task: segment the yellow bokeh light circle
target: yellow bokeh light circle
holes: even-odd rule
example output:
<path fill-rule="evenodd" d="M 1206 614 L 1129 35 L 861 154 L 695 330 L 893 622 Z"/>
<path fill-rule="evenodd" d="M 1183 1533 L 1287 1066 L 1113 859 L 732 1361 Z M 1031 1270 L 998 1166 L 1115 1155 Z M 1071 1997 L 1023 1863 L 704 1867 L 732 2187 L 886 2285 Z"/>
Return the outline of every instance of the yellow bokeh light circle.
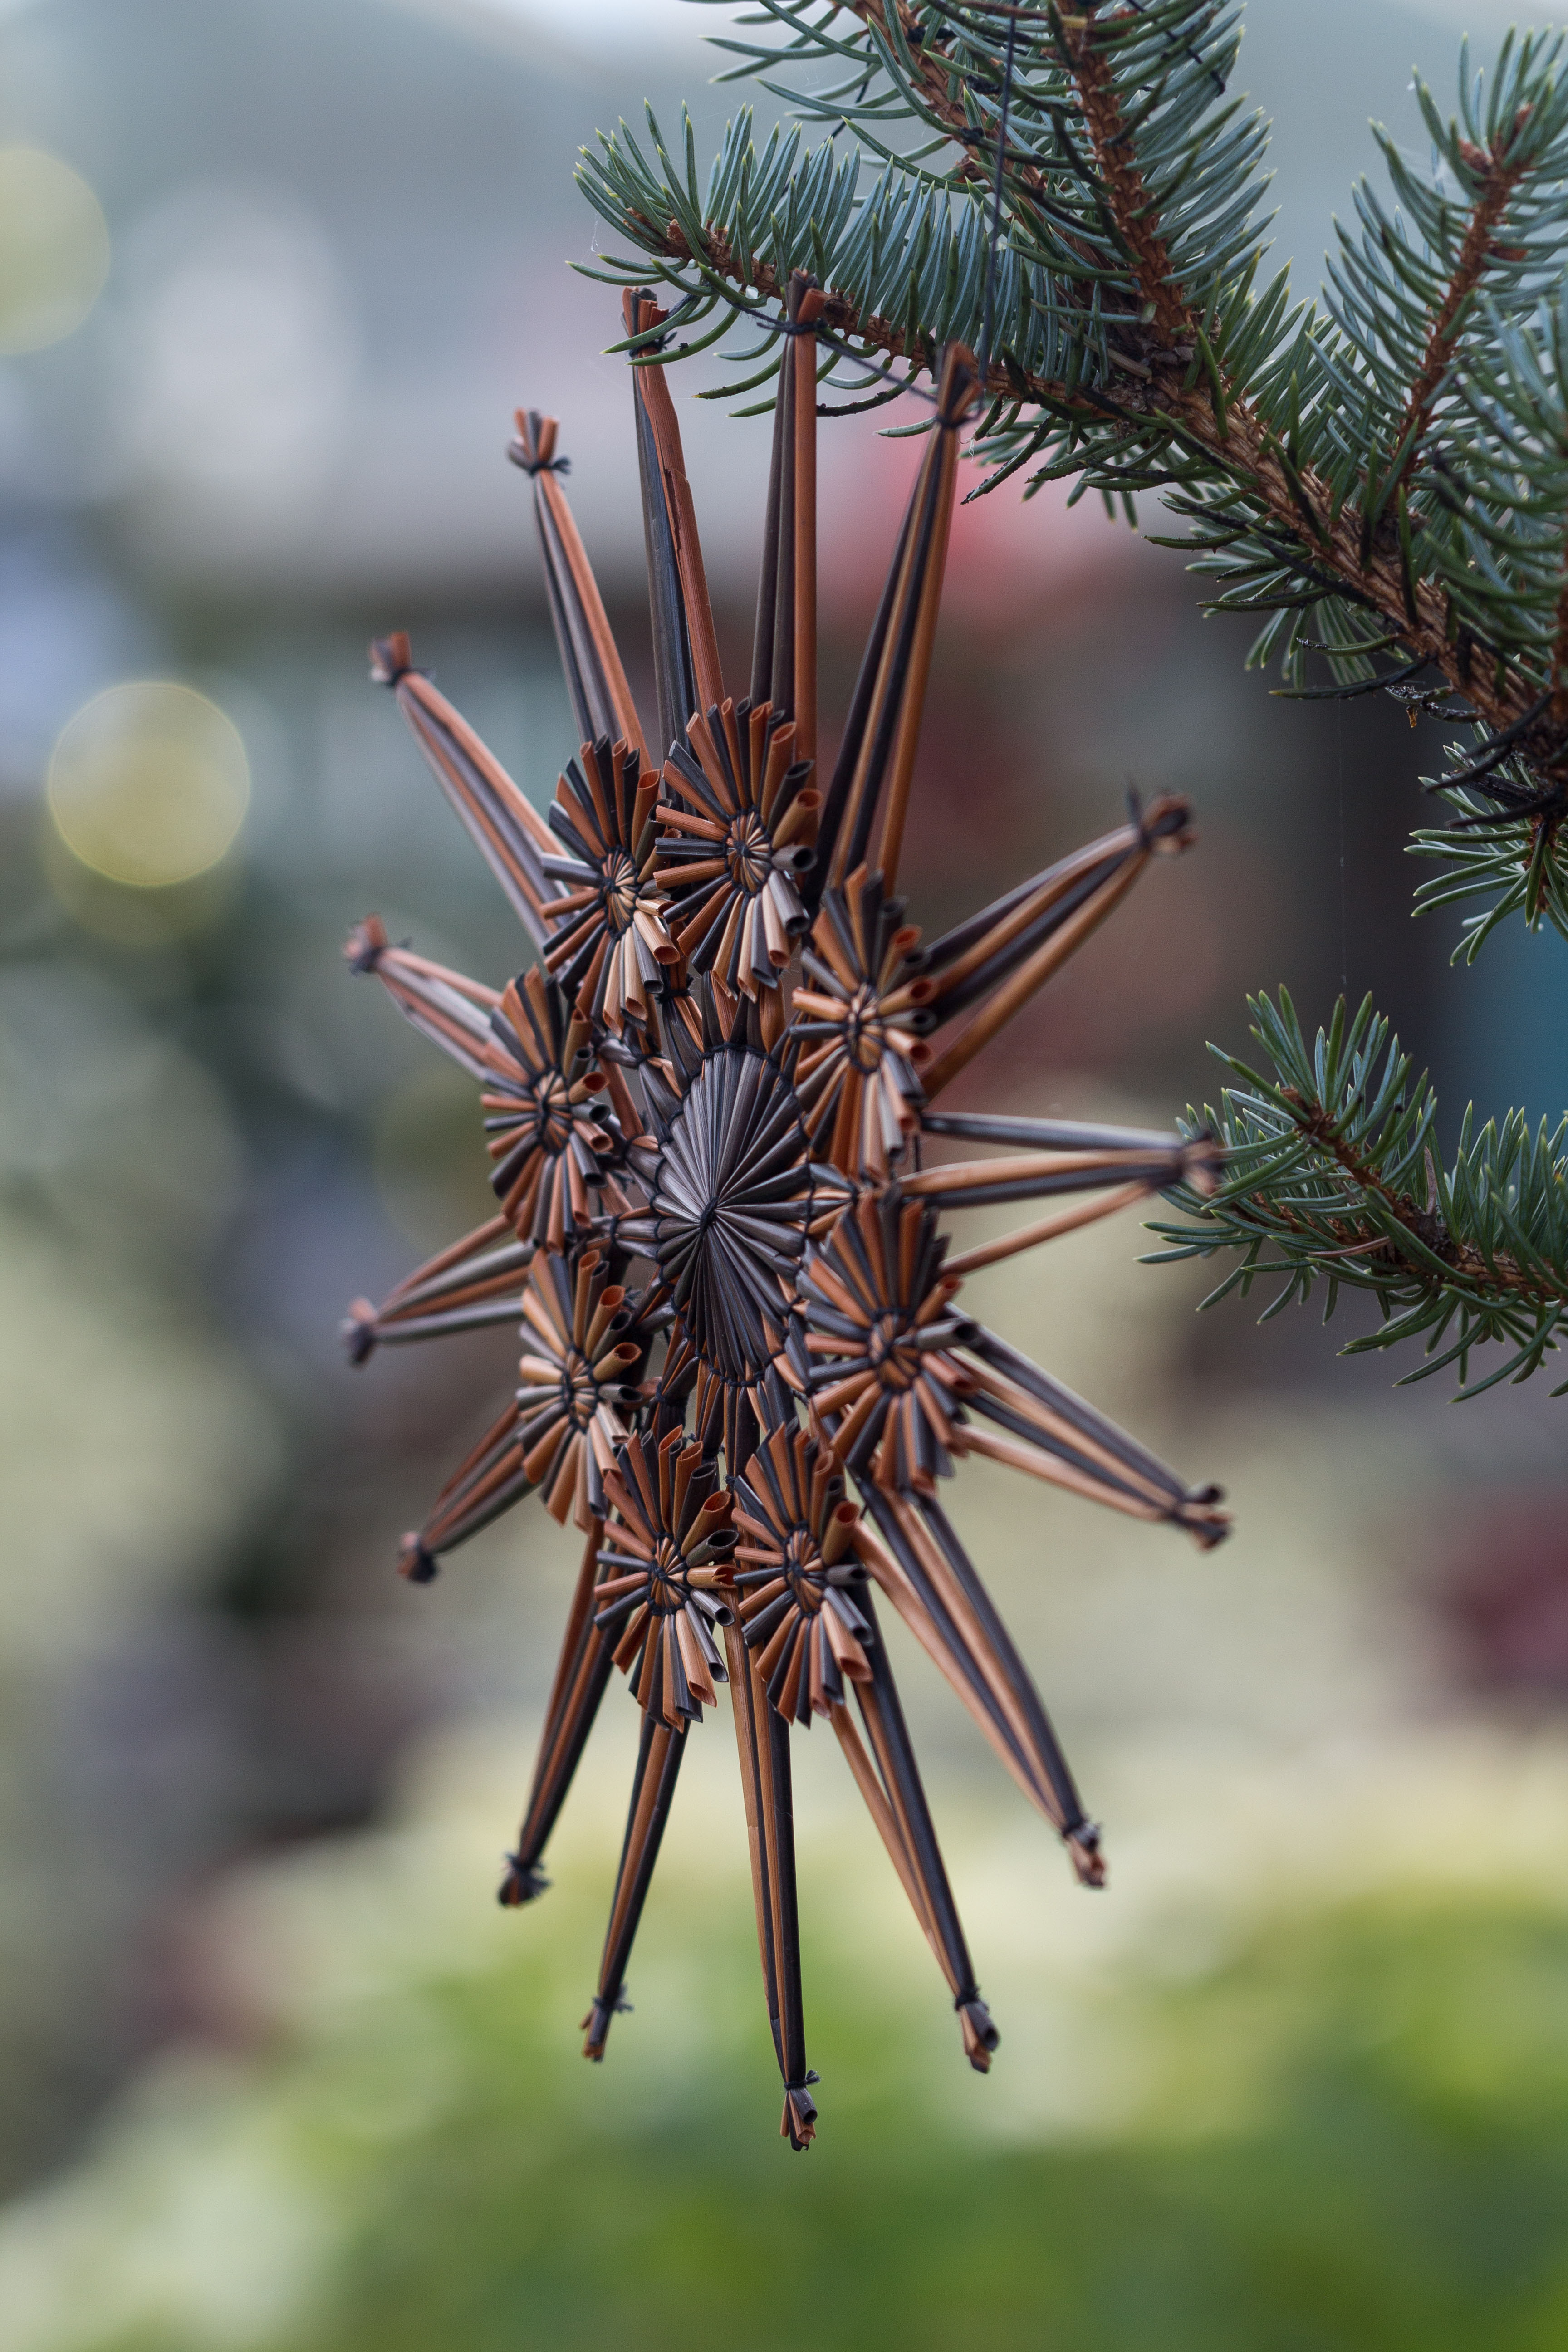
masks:
<path fill-rule="evenodd" d="M 139 887 L 161 887 L 188 880 L 216 866 L 231 845 L 244 820 L 251 787 L 243 738 L 228 717 L 209 698 L 179 683 L 151 681 L 119 685 L 100 694 L 79 709 L 61 732 L 51 758 L 47 786 L 50 813 L 64 844 L 81 863 L 114 881 Z"/>
<path fill-rule="evenodd" d="M 88 316 L 105 281 L 110 258 L 105 217 L 91 187 L 68 165 L 43 151 L 23 146 L 0 146 L 0 354 L 40 351 L 71 334 Z"/>

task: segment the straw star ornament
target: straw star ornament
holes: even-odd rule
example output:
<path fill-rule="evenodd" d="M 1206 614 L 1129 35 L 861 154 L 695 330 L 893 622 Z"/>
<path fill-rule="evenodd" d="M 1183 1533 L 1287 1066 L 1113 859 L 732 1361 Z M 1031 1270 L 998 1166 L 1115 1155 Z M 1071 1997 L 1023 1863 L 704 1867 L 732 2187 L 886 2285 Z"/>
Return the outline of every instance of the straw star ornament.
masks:
<path fill-rule="evenodd" d="M 544 1890 L 544 1853 L 598 1708 L 618 1668 L 643 1718 L 627 1826 L 584 2047 L 602 2058 L 689 1738 L 727 1683 L 744 1794 L 765 1999 L 785 2097 L 781 2130 L 798 2149 L 816 2129 L 802 2004 L 789 1742 L 817 1717 L 831 1726 L 947 1985 L 971 2064 L 984 2072 L 998 2037 L 979 1992 L 900 1704 L 880 1612 L 885 1602 L 933 1659 L 1088 1884 L 1103 1878 L 1101 1849 L 1032 1679 L 941 1504 L 943 1483 L 973 1453 L 1212 1546 L 1227 1529 L 1216 1488 L 1194 1487 L 964 1309 L 965 1274 L 1178 1182 L 1212 1184 L 1218 1153 L 1205 1138 L 938 1110 L 941 1094 L 1124 897 L 1148 865 L 1190 843 L 1185 803 L 1164 798 L 929 943 L 907 917 L 896 883 L 974 362 L 961 346 L 941 355 L 932 422 L 831 773 L 818 772 L 816 638 L 816 286 L 798 273 L 789 288 L 752 666 L 744 695 L 724 685 L 674 405 L 657 362 L 633 370 L 655 648 L 657 732 L 644 730 L 564 495 L 553 420 L 521 414 L 510 456 L 531 476 L 547 589 L 581 742 L 545 820 L 393 636 L 372 650 L 442 786 L 521 919 L 537 960 L 500 992 L 393 945 L 374 917 L 357 927 L 344 952 L 479 1085 L 500 1213 L 344 1325 L 351 1357 L 502 1321 L 521 1332 L 519 1387 L 404 1544 L 404 1572 L 423 1583 L 452 1549 L 531 1493 L 585 1537 L 527 1806 L 500 1897 L 518 1906 Z M 1007 1202 L 1055 1204 L 1000 1240 L 952 1254 L 946 1213 Z M 626 301 L 628 334 L 652 339 L 664 315 L 641 294 Z M 975 1145 L 982 1156 L 928 1165 L 927 1138 Z"/>

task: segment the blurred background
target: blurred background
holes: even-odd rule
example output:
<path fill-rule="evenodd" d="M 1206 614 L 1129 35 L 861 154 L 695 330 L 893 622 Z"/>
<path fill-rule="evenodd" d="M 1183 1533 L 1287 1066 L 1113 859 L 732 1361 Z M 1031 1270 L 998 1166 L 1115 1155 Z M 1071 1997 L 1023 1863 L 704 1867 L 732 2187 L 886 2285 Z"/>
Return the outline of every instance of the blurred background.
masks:
<path fill-rule="evenodd" d="M 1140 1267 L 1141 1226 L 1124 1219 L 973 1284 L 979 1311 L 1237 1505 L 1237 1535 L 1213 1559 L 973 1465 L 956 1509 L 1042 1682 L 1111 1853 L 1110 1891 L 1085 1895 L 918 1653 L 898 1661 L 1001 2049 L 990 2078 L 972 2077 L 923 1947 L 826 1735 L 795 1742 L 809 2023 L 824 2124 L 805 2162 L 780 2144 L 728 1727 L 698 1736 L 605 2067 L 575 2057 L 624 1811 L 635 1712 L 617 1685 L 556 1840 L 549 1900 L 503 1916 L 490 1895 L 517 1815 L 574 1559 L 539 1511 L 503 1520 L 423 1592 L 392 1574 L 396 1542 L 508 1386 L 506 1333 L 345 1367 L 338 1315 L 487 1212 L 472 1092 L 338 956 L 359 915 L 493 982 L 523 960 L 518 931 L 364 664 L 371 634 L 407 625 L 418 656 L 542 804 L 573 745 L 520 478 L 502 454 L 519 402 L 560 414 L 573 500 L 637 679 L 649 669 L 640 530 L 616 297 L 574 272 L 598 225 L 571 186 L 575 149 L 649 98 L 668 128 L 690 99 L 701 155 L 744 93 L 707 88 L 716 16 L 660 0 L 16 0 L 0 10 L 0 2331 L 9 2352 L 260 2352 L 595 2345 L 1145 2347 L 1543 2347 L 1568 2343 L 1568 1544 L 1561 1402 L 1538 1383 L 1452 1410 L 1441 1382 L 1394 1390 L 1398 1362 L 1335 1358 L 1356 1317 L 1196 1315 L 1202 1272 Z M 968 1100 L 1164 1121 L 1220 1083 L 1205 1041 L 1246 1048 L 1246 991 L 1287 982 L 1310 1022 L 1370 988 L 1440 1084 L 1450 1141 L 1467 1100 L 1558 1118 L 1568 1095 L 1567 951 L 1512 929 L 1455 975 L 1447 918 L 1412 925 L 1405 840 L 1436 748 L 1391 708 L 1281 703 L 1242 670 L 1242 625 L 1203 625 L 1181 563 L 1084 505 L 1002 498 L 960 513 L 910 835 L 912 917 L 936 927 L 1117 820 L 1127 785 L 1191 793 L 1201 845 L 1141 891 L 972 1077 Z M 1412 62 L 1447 96 L 1461 28 L 1495 47 L 1501 12 L 1372 0 L 1251 0 L 1240 79 L 1275 114 L 1279 247 L 1310 288 L 1378 117 L 1415 142 Z M 857 419 L 824 427 L 825 715 L 842 709 L 917 451 Z M 769 426 L 691 403 L 696 371 L 676 384 L 726 643 L 746 646 Z"/>

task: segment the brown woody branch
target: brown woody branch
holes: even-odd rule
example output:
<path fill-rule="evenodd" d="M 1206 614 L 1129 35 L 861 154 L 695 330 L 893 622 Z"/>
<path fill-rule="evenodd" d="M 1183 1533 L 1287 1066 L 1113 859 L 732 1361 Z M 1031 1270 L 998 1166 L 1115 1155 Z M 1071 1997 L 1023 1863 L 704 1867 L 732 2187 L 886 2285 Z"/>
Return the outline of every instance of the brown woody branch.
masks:
<path fill-rule="evenodd" d="M 1092 38 L 1092 17 L 1062 15 L 1058 17 L 1062 45 L 1076 79 L 1084 121 L 1097 165 L 1110 197 L 1110 212 L 1130 257 L 1153 334 L 1169 348 L 1184 340 L 1190 347 L 1195 320 L 1173 278 L 1170 254 L 1155 223 L 1155 213 L 1127 137 L 1110 57 Z"/>
<path fill-rule="evenodd" d="M 1466 163 L 1478 173 L 1480 184 L 1457 263 L 1443 300 L 1430 323 L 1422 362 L 1394 435 L 1391 458 L 1395 469 L 1384 490 L 1385 500 L 1407 475 L 1417 450 L 1430 426 L 1438 395 L 1448 373 L 1466 312 L 1489 263 L 1505 257 L 1494 241 L 1509 202 L 1522 175 L 1522 166 L 1510 163 L 1501 152 L 1488 153 L 1466 142 L 1461 150 Z M 1513 126 L 1515 135 L 1522 129 L 1529 109 L 1522 110 Z"/>
<path fill-rule="evenodd" d="M 1548 1285 L 1527 1274 L 1513 1256 L 1502 1252 L 1491 1258 L 1454 1234 L 1436 1212 L 1386 1185 L 1372 1164 L 1353 1150 L 1339 1133 L 1323 1106 L 1308 1102 L 1296 1088 L 1285 1087 L 1280 1092 L 1302 1132 L 1330 1155 L 1358 1186 L 1377 1199 L 1399 1226 L 1452 1271 L 1453 1276 L 1484 1292 L 1506 1291 L 1530 1306 L 1562 1307 L 1568 1299 L 1568 1282 Z M 1421 1258 L 1400 1258 L 1401 1269 L 1436 1284 L 1430 1268 Z M 1381 1240 L 1381 1253 L 1392 1260 L 1397 1246 L 1385 1235 Z M 1272 1217 L 1282 1213 L 1271 1203 L 1264 1203 Z"/>

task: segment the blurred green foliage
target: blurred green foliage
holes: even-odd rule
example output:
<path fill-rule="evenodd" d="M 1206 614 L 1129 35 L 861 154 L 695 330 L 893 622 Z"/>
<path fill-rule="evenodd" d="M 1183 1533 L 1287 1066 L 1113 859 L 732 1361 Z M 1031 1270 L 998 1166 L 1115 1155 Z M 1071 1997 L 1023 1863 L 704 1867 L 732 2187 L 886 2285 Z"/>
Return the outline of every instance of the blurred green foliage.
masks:
<path fill-rule="evenodd" d="M 568 1897 L 569 1936 L 521 1932 L 498 1961 L 349 2001 L 327 2028 L 226 2095 L 292 2167 L 306 2206 L 335 2211 L 338 2224 L 310 2314 L 281 2313 L 276 2331 L 192 2333 L 176 2320 L 48 2339 L 111 2352 L 166 2352 L 241 2340 L 271 2352 L 498 2352 L 618 2345 L 642 2352 L 773 2352 L 793 2345 L 1036 2352 L 1545 2352 L 1568 2339 L 1568 1915 L 1548 1903 L 1395 1890 L 1258 1924 L 1218 1967 L 1121 1990 L 1136 2032 L 1155 2031 L 1162 2095 L 1129 2128 L 1043 2145 L 1012 2145 L 954 2124 L 946 2035 L 919 2077 L 908 2063 L 907 1995 L 879 1992 L 868 1958 L 813 1953 L 813 2019 L 825 2083 L 823 2137 L 799 2160 L 759 2126 L 773 2098 L 738 1904 L 711 1906 L 684 1985 L 660 1984 L 658 2021 L 622 2021 L 603 2074 L 585 2079 L 569 2031 L 589 1911 Z M 647 2045 L 684 1995 L 709 2002 L 704 2031 L 662 2075 Z"/>
<path fill-rule="evenodd" d="M 443 2340 L 482 2352 L 528 2346 L 783 2348 L 795 2344 L 1061 2352 L 1439 2352 L 1561 2345 L 1568 2335 L 1568 2011 L 1563 2000 L 1568 1924 L 1523 1911 L 1438 1915 L 1368 1911 L 1278 1926 L 1215 1979 L 1169 1997 L 1164 2023 L 1223 2074 L 1235 2066 L 1237 2027 L 1253 2038 L 1259 2113 L 1238 2133 L 1162 2145 L 994 2148 L 913 2126 L 901 2089 L 849 2116 L 799 2164 L 757 2134 L 754 2098 L 715 2094 L 608 2143 L 592 2130 L 578 2085 L 542 2050 L 513 1973 L 442 1990 L 437 1998 L 469 2063 L 464 2101 L 384 2167 L 373 2210 L 342 2263 L 333 2319 L 299 2341 L 315 2352 L 414 2352 Z"/>

